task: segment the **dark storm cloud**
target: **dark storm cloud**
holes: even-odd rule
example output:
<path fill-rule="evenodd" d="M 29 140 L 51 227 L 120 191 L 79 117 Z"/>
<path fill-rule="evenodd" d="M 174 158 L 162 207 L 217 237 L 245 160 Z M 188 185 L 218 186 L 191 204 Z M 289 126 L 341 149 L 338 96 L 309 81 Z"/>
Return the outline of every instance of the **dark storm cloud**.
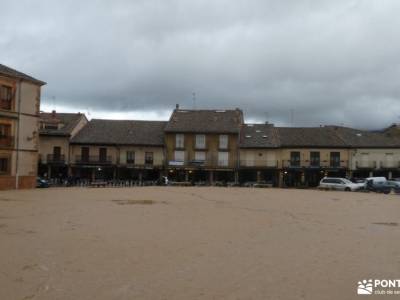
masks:
<path fill-rule="evenodd" d="M 89 108 L 95 111 L 161 111 L 173 108 L 176 102 L 186 107 L 192 107 L 192 91 L 196 92 L 197 108 L 243 108 L 248 119 L 262 121 L 266 119 L 279 124 L 290 124 L 292 114 L 294 124 L 301 126 L 335 123 L 361 127 L 378 128 L 400 120 L 400 58 L 400 20 L 397 16 L 400 6 L 400 1 L 307 1 L 303 0 L 283 1 L 164 1 L 147 0 L 139 1 L 16 1 L 3 3 L 0 12 L 0 50 L 2 62 L 32 74 L 48 83 L 43 92 L 43 102 L 49 104 L 54 95 L 58 105 L 79 109 Z"/>

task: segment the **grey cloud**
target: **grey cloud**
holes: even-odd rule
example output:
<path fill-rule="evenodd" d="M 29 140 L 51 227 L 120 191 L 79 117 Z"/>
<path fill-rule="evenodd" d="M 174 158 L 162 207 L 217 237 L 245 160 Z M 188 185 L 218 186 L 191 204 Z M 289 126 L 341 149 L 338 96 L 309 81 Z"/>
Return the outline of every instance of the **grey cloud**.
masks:
<path fill-rule="evenodd" d="M 305 126 L 334 123 L 367 128 L 379 128 L 400 120 L 400 88 L 398 82 L 400 72 L 399 43 L 400 20 L 397 16 L 400 6 L 399 1 L 308 1 L 304 0 L 288 1 L 155 1 L 47 1 L 11 1 L 2 5 L 0 13 L 0 51 L 4 63 L 32 74 L 48 83 L 43 92 L 43 103 L 50 103 L 54 95 L 58 105 L 97 110 L 123 111 L 137 110 L 160 111 L 173 108 L 176 102 L 191 108 L 193 90 L 197 95 L 197 107 L 206 108 L 242 107 L 248 119 L 262 121 L 266 119 L 281 125 L 290 123 L 290 111 L 294 110 L 294 125 Z"/>

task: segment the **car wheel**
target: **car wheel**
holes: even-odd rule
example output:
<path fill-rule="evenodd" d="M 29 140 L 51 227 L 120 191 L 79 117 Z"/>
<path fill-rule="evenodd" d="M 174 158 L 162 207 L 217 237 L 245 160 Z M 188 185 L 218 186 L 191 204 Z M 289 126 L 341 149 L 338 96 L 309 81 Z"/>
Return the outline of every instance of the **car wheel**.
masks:
<path fill-rule="evenodd" d="M 346 191 L 348 192 L 352 190 L 348 187 L 346 187 L 345 190 Z"/>

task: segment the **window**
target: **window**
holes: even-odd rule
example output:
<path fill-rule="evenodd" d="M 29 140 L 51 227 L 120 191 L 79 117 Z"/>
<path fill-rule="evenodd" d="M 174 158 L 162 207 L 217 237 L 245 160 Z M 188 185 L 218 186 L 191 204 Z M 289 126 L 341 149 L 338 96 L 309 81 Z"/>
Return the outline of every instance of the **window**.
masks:
<path fill-rule="evenodd" d="M 184 148 L 184 134 L 176 134 L 176 148 Z"/>
<path fill-rule="evenodd" d="M 89 148 L 87 147 L 82 147 L 81 150 L 81 161 L 86 162 L 90 161 L 89 160 Z"/>
<path fill-rule="evenodd" d="M 56 162 L 57 161 L 61 159 L 61 147 L 57 146 L 53 147 L 53 158 Z"/>
<path fill-rule="evenodd" d="M 11 110 L 12 108 L 12 88 L 8 86 L 6 86 L 0 85 L 0 109 L 7 110 Z"/>
<path fill-rule="evenodd" d="M 9 158 L 7 158 L 1 157 L 0 160 L 0 173 L 8 173 L 9 171 Z"/>
<path fill-rule="evenodd" d="M 127 151 L 126 154 L 126 162 L 129 164 L 134 164 L 135 162 L 135 152 L 133 151 Z"/>
<path fill-rule="evenodd" d="M 330 166 L 333 167 L 340 167 L 340 152 L 331 152 L 330 155 Z"/>
<path fill-rule="evenodd" d="M 198 149 L 204 149 L 205 147 L 205 135 L 203 134 L 197 134 L 196 137 L 195 144 L 195 148 Z"/>
<path fill-rule="evenodd" d="M 99 148 L 99 161 L 102 162 L 106 162 L 107 160 L 107 148 Z"/>
<path fill-rule="evenodd" d="M 229 162 L 229 152 L 218 152 L 218 166 L 228 166 Z"/>
<path fill-rule="evenodd" d="M 44 126 L 45 129 L 52 130 L 56 130 L 58 129 L 58 125 L 54 123 L 45 123 Z"/>
<path fill-rule="evenodd" d="M 205 161 L 206 155 L 204 154 L 207 154 L 203 151 L 196 151 L 195 154 L 195 160 L 198 161 Z"/>
<path fill-rule="evenodd" d="M 292 151 L 290 154 L 290 166 L 299 167 L 300 167 L 300 152 L 296 151 Z"/>
<path fill-rule="evenodd" d="M 0 124 L 0 138 L 3 137 L 9 137 L 11 134 L 11 125 L 7 124 Z"/>
<path fill-rule="evenodd" d="M 153 152 L 145 152 L 145 164 L 148 165 L 152 165 L 153 163 Z"/>
<path fill-rule="evenodd" d="M 320 152 L 316 152 L 312 151 L 311 153 L 310 151 L 310 166 L 317 167 L 321 166 L 320 165 Z"/>
<path fill-rule="evenodd" d="M 386 153 L 385 156 L 385 161 L 383 163 L 383 167 L 389 167 L 387 168 L 394 167 L 395 167 L 394 159 L 393 157 L 393 153 Z"/>
<path fill-rule="evenodd" d="M 13 140 L 11 136 L 11 125 L 7 124 L 0 124 L 0 146 L 8 147 L 13 145 Z"/>
<path fill-rule="evenodd" d="M 227 149 L 228 147 L 228 135 L 220 135 L 219 138 L 219 148 L 222 149 Z"/>
<path fill-rule="evenodd" d="M 175 161 L 182 162 L 184 162 L 185 152 L 183 151 L 175 151 L 174 155 L 175 157 Z"/>

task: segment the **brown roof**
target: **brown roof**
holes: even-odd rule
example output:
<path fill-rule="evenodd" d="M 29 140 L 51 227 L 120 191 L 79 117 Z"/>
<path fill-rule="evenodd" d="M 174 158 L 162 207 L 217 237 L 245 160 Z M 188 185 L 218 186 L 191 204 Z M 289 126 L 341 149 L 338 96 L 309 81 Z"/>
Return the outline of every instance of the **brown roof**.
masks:
<path fill-rule="evenodd" d="M 164 146 L 164 129 L 167 122 L 161 121 L 148 121 L 126 120 L 115 120 L 93 119 L 81 130 L 75 137 L 72 138 L 71 143 L 78 144 L 87 144 L 132 145 L 160 146 Z"/>
<path fill-rule="evenodd" d="M 344 141 L 334 132 L 332 128 L 328 127 L 277 127 L 276 129 L 278 134 L 280 147 L 339 147 L 347 147 Z"/>
<path fill-rule="evenodd" d="M 329 126 L 330 130 L 332 130 L 338 137 L 342 139 L 345 144 L 349 147 L 354 148 L 385 148 L 400 147 L 400 136 L 385 132 L 374 132 L 362 130 L 355 129 L 346 127 L 334 126 Z"/>
<path fill-rule="evenodd" d="M 75 127 L 82 118 L 86 118 L 85 114 L 77 113 L 52 113 L 40 112 L 40 121 L 47 123 L 60 123 L 64 126 L 58 129 L 48 129 L 40 128 L 39 132 L 41 136 L 42 135 L 66 136 L 70 135 Z"/>
<path fill-rule="evenodd" d="M 242 148 L 274 148 L 278 147 L 287 148 L 301 147 L 316 148 L 383 148 L 400 147 L 400 136 L 395 135 L 383 132 L 375 132 L 337 126 L 311 127 L 274 127 L 268 124 L 247 124 L 242 127 L 240 146 Z"/>
<path fill-rule="evenodd" d="M 230 110 L 193 110 L 175 109 L 172 114 L 170 120 L 169 120 L 165 129 L 166 132 L 208 133 L 239 133 L 240 127 L 243 122 L 243 113 L 240 109 Z"/>
<path fill-rule="evenodd" d="M 40 85 L 45 85 L 46 83 L 37 79 L 34 78 L 26 74 L 11 68 L 6 66 L 2 64 L 0 64 L 0 75 L 3 75 L 8 77 L 17 78 L 24 80 Z"/>
<path fill-rule="evenodd" d="M 244 124 L 242 127 L 240 137 L 240 148 L 275 148 L 279 147 L 279 141 L 276 128 L 271 124 Z"/>

